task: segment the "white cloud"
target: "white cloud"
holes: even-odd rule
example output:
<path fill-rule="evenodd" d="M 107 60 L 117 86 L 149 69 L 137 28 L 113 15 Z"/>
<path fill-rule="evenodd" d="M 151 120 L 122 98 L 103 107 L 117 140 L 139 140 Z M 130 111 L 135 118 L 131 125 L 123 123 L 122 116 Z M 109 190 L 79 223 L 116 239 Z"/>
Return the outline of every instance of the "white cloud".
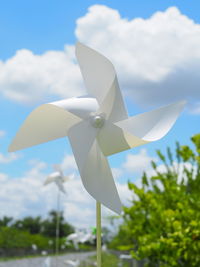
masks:
<path fill-rule="evenodd" d="M 126 157 L 126 159 L 122 166 L 125 171 L 128 172 L 139 174 L 140 174 L 141 176 L 142 172 L 146 171 L 151 168 L 151 161 L 157 161 L 157 159 L 153 157 L 151 157 L 147 154 L 147 150 L 142 148 L 138 154 L 128 154 Z"/>
<path fill-rule="evenodd" d="M 197 166 L 193 165 L 189 162 L 183 162 L 179 163 L 175 161 L 173 161 L 173 164 L 168 166 L 169 170 L 170 170 L 173 172 L 177 173 L 177 180 L 178 184 L 182 183 L 182 182 L 186 184 L 187 182 L 188 177 L 186 173 L 186 170 L 192 173 L 192 178 L 193 176 L 194 180 L 197 174 Z M 147 168 L 145 171 L 147 175 L 147 179 L 150 181 L 150 178 L 154 176 L 157 176 L 157 172 L 161 173 L 162 174 L 167 173 L 168 171 L 168 170 L 164 164 L 158 164 L 156 170 L 158 171 L 156 172 L 153 168 Z M 163 184 L 158 180 L 154 180 L 154 182 L 161 190 L 165 189 L 163 187 Z M 140 189 L 142 186 L 142 179 L 140 178 L 134 182 Z M 149 184 L 149 189 L 151 189 L 151 183 L 150 183 Z M 137 199 L 137 197 L 138 196 L 134 195 L 134 198 Z"/>
<path fill-rule="evenodd" d="M 0 164 L 6 164 L 11 163 L 11 162 L 16 160 L 20 158 L 22 156 L 18 153 L 10 153 L 5 155 L 1 153 L 0 154 Z"/>
<path fill-rule="evenodd" d="M 191 177 L 195 178 L 197 174 L 197 166 L 193 165 L 189 162 L 183 162 L 179 163 L 175 161 L 174 160 L 173 164 L 168 166 L 169 170 L 173 171 L 171 172 L 176 172 L 178 175 L 178 183 L 182 182 L 182 181 L 186 182 L 187 180 L 187 175 L 185 171 L 187 170 L 188 171 L 191 173 L 193 173 L 193 176 Z M 163 164 L 161 164 L 157 166 L 157 171 L 160 173 L 167 173 L 168 171 L 165 165 Z M 156 175 L 156 174 L 155 170 L 152 168 L 146 171 L 148 177 L 151 177 Z"/>
<path fill-rule="evenodd" d="M 185 16 L 175 7 L 168 8 L 166 11 L 154 13 L 149 19 L 135 18 L 131 20 L 121 17 L 118 11 L 102 5 L 95 5 L 90 7 L 85 15 L 77 20 L 77 25 L 75 31 L 77 39 L 99 51 L 106 55 L 114 64 L 118 73 L 121 87 L 125 95 L 131 96 L 135 103 L 142 105 L 157 105 L 174 101 L 185 98 L 189 101 L 189 109 L 195 113 L 199 113 L 200 92 L 199 88 L 200 78 L 199 74 L 200 68 L 200 25 Z M 17 51 L 15 55 L 6 61 L 0 61 L 0 91 L 4 97 L 8 98 L 21 103 L 44 102 L 56 97 L 70 97 L 85 94 L 82 78 L 74 54 L 74 46 L 65 45 L 65 51 L 49 51 L 40 55 L 35 55 L 31 51 L 24 49 Z"/>
<path fill-rule="evenodd" d="M 42 182 L 44 178 L 44 174 L 41 172 L 46 165 L 41 163 L 39 163 L 34 166 L 27 172 L 21 177 L 17 177 L 13 178 L 7 176 L 3 174 L 4 178 L 5 179 L 1 179 L 0 188 L 0 217 L 5 215 L 10 216 L 17 218 L 26 215 L 36 215 L 42 210 L 45 205 L 42 198 L 42 191 L 41 193 Z"/>
<path fill-rule="evenodd" d="M 77 170 L 77 167 L 74 156 L 72 155 L 65 155 L 65 158 L 64 156 L 63 160 L 61 164 L 61 168 L 63 169 L 63 171 L 67 170 L 65 171 L 73 170 Z"/>
<path fill-rule="evenodd" d="M 24 49 L 17 51 L 13 57 L 4 62 L 1 62 L 0 69 L 0 91 L 3 95 L 5 97 L 21 103 L 29 103 L 40 102 L 48 99 L 52 96 L 66 97 L 70 97 L 82 94 L 83 90 L 82 81 L 78 66 L 74 63 L 75 55 L 71 51 L 74 47 L 67 46 L 65 51 L 48 51 L 41 55 L 35 55 L 29 50 Z"/>
<path fill-rule="evenodd" d="M 118 11 L 101 5 L 96 5 L 88 8 L 88 13 L 77 21 L 76 35 L 79 40 L 93 47 L 109 57 L 114 64 L 119 74 L 121 88 L 139 104 L 158 104 L 186 98 L 192 103 L 200 100 L 200 92 L 199 88 L 200 78 L 199 74 L 200 68 L 200 25 L 195 23 L 187 17 L 181 14 L 177 7 L 172 7 L 163 12 L 155 12 L 152 17 L 147 19 L 137 18 L 130 20 L 121 17 Z"/>
<path fill-rule="evenodd" d="M 6 134 L 7 133 L 3 130 L 0 130 L 0 138 L 4 137 Z"/>
<path fill-rule="evenodd" d="M 191 113 L 195 115 L 196 114 L 200 114 L 200 100 L 199 102 L 192 104 L 190 104 L 190 107 Z"/>
<path fill-rule="evenodd" d="M 9 177 L 5 174 L 4 173 L 0 173 L 0 182 L 5 182 L 7 179 Z"/>
<path fill-rule="evenodd" d="M 47 175 L 46 170 L 47 164 L 36 160 L 28 161 L 30 169 L 20 177 L 10 177 L 4 173 L 0 173 L 0 217 L 5 215 L 15 217 L 13 218 L 18 218 L 29 215 L 34 216 L 39 215 L 46 216 L 49 211 L 57 208 L 57 186 L 53 183 L 43 187 L 43 183 Z M 61 204 L 66 220 L 79 228 L 88 227 L 95 225 L 96 215 L 95 216 L 96 208 L 95 200 L 88 194 L 83 185 L 79 176 L 75 174 L 73 179 L 64 184 L 67 194 L 67 195 L 61 194 Z M 127 185 L 116 182 L 116 183 L 122 203 L 126 204 L 130 195 Z M 66 155 L 63 160 L 64 165 L 63 166 L 65 172 L 72 173 L 73 169 L 77 173 L 75 167 L 74 160 L 72 155 Z M 106 208 L 102 206 L 102 216 L 103 226 L 109 222 L 105 218 L 113 213 Z"/>

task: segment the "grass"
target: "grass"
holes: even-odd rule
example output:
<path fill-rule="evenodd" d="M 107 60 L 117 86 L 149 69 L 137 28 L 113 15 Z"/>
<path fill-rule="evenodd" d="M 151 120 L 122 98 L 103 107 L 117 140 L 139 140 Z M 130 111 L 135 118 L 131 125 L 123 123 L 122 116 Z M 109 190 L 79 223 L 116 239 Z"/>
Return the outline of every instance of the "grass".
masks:
<path fill-rule="evenodd" d="M 110 253 L 104 253 L 106 252 L 102 253 L 102 267 L 115 267 L 119 266 L 120 261 L 117 256 L 114 255 Z M 95 265 L 96 257 L 97 256 L 91 256 L 89 260 L 82 263 L 81 263 L 79 267 L 92 267 L 97 265 Z M 127 263 L 122 263 L 121 267 L 128 267 L 131 266 Z"/>

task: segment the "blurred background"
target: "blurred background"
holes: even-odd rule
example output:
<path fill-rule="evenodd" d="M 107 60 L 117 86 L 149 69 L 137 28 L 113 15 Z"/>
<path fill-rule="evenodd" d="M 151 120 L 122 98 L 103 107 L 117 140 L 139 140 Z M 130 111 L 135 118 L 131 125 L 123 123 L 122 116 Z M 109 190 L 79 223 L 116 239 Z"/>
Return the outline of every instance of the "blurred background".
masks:
<path fill-rule="evenodd" d="M 85 95 L 86 92 L 74 52 L 75 41 L 80 41 L 100 52 L 111 60 L 117 71 L 119 82 L 129 115 L 133 115 L 184 99 L 187 100 L 186 108 L 171 131 L 160 141 L 111 156 L 109 160 L 121 200 L 124 206 L 123 214 L 118 216 L 102 206 L 103 266 L 200 266 L 199 197 L 200 135 L 200 91 L 199 87 L 200 53 L 200 32 L 199 3 L 177 0 L 164 2 L 143 0 L 139 2 L 130 0 L 118 1 L 111 0 L 103 1 L 88 0 L 84 1 L 45 0 L 41 1 L 9 0 L 1 4 L 0 13 L 0 180 L 0 266 L 57 266 L 95 266 L 95 202 L 85 190 L 81 182 L 68 140 L 63 138 L 15 153 L 8 153 L 7 148 L 18 129 L 30 112 L 41 104 L 75 96 Z M 63 185 L 66 193 L 60 193 L 59 210 L 57 205 L 58 189 L 55 183 L 43 186 L 47 176 L 52 173 L 54 164 L 60 164 L 64 174 L 72 178 Z M 55 258 L 56 246 L 56 228 L 58 224 L 58 216 L 60 229 L 59 240 L 60 259 Z"/>

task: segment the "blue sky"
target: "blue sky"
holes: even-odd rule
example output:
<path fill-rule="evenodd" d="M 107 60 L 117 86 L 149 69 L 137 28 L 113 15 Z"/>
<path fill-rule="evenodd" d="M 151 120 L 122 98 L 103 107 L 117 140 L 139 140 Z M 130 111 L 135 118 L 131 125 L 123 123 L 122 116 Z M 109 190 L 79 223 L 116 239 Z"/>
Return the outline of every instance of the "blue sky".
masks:
<path fill-rule="evenodd" d="M 85 15 L 89 6 L 97 4 L 107 5 L 109 7 L 119 10 L 121 16 L 130 19 L 137 17 L 148 18 L 156 11 L 163 11 L 172 6 L 177 6 L 181 12 L 191 18 L 198 23 L 200 22 L 199 13 L 199 7 L 200 5 L 198 1 L 176 1 L 172 0 L 164 1 L 155 0 L 151 2 L 147 0 L 137 1 L 133 0 L 117 1 L 113 0 L 99 1 L 78 0 L 74 1 L 70 1 L 61 0 L 57 1 L 53 0 L 45 0 L 41 1 L 37 0 L 33 1 L 27 1 L 23 0 L 15 1 L 9 0 L 1 4 L 0 17 L 0 24 L 1 44 L 0 59 L 6 59 L 15 54 L 16 50 L 23 48 L 29 49 L 36 53 L 42 53 L 49 49 L 58 50 L 62 50 L 65 43 L 73 44 L 76 40 L 74 32 L 76 25 L 76 19 Z"/>
<path fill-rule="evenodd" d="M 61 139 L 25 150 L 11 156 L 7 152 L 7 148 L 12 138 L 28 114 L 36 107 L 42 103 L 76 95 L 82 92 L 80 77 L 76 75 L 77 67 L 74 63 L 74 45 L 77 39 L 98 50 L 110 58 L 116 67 L 119 77 L 120 84 L 130 115 L 150 110 L 159 106 L 183 99 L 188 100 L 188 105 L 169 134 L 161 140 L 136 149 L 112 156 L 109 160 L 112 168 L 118 173 L 118 182 L 122 187 L 122 194 L 127 194 L 123 186 L 129 178 L 135 180 L 140 177 L 143 168 L 149 167 L 150 160 L 156 157 L 155 149 L 164 149 L 168 146 L 174 147 L 175 141 L 185 144 L 189 143 L 189 138 L 194 134 L 199 132 L 200 110 L 200 94 L 198 73 L 200 68 L 200 53 L 198 52 L 200 43 L 200 20 L 198 12 L 200 5 L 197 1 L 140 1 L 64 1 L 53 1 L 49 0 L 37 1 L 22 1 L 7 1 L 1 4 L 0 17 L 0 100 L 1 109 L 0 118 L 1 123 L 0 130 L 0 170 L 3 194 L 0 191 L 0 200 L 4 206 L 5 194 L 10 192 L 14 195 L 19 193 L 16 189 L 16 181 L 20 184 L 23 178 L 35 180 L 36 173 L 40 178 L 40 182 L 34 187 L 36 191 L 47 174 L 52 171 L 52 164 L 62 162 L 66 173 L 76 172 L 74 165 L 67 164 L 65 159 L 71 155 L 71 149 L 66 139 Z M 55 204 L 42 196 L 46 191 L 42 191 L 25 204 L 28 194 L 19 200 L 18 206 L 25 206 L 13 214 L 17 217 L 30 214 L 45 213 Z M 78 213 L 81 204 L 71 199 L 69 204 L 74 214 Z M 144 159 L 144 165 L 137 168 L 130 167 L 131 159 L 133 165 Z M 49 62 L 56 62 L 55 77 L 51 77 L 52 70 Z M 4 207 L 2 214 L 8 210 L 8 215 L 12 214 L 12 205 L 10 201 L 9 208 Z M 88 212 L 92 216 L 92 212 L 88 203 Z M 41 201 L 47 204 L 39 208 Z M 77 194 L 80 186 L 76 184 Z M 63 86 L 57 82 L 60 78 Z M 45 189 L 50 193 L 54 189 Z M 75 214 L 71 221 L 76 220 Z M 70 207 L 63 204 L 65 209 Z M 91 222 L 87 221 L 85 226 Z"/>

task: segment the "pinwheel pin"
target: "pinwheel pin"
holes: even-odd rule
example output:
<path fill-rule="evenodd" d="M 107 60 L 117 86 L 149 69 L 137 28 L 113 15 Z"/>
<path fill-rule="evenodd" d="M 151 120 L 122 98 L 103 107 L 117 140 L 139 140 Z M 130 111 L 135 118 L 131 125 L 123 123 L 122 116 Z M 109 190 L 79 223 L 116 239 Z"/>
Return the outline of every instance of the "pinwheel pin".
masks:
<path fill-rule="evenodd" d="M 128 117 L 124 102 L 119 87 L 115 70 L 111 62 L 101 54 L 90 48 L 78 42 L 76 48 L 76 55 L 88 93 L 92 97 L 73 98 L 42 105 L 33 111 L 26 120 L 16 135 L 9 148 L 9 151 L 14 151 L 66 136 L 68 135 L 83 184 L 88 193 L 96 199 L 97 203 L 97 267 L 101 266 L 101 236 L 100 231 L 101 227 L 100 216 L 101 216 L 100 203 L 117 213 L 121 213 L 121 203 L 106 156 L 110 155 L 160 139 L 170 130 L 185 105 L 185 101 L 178 102 L 158 109 L 131 117 Z"/>

